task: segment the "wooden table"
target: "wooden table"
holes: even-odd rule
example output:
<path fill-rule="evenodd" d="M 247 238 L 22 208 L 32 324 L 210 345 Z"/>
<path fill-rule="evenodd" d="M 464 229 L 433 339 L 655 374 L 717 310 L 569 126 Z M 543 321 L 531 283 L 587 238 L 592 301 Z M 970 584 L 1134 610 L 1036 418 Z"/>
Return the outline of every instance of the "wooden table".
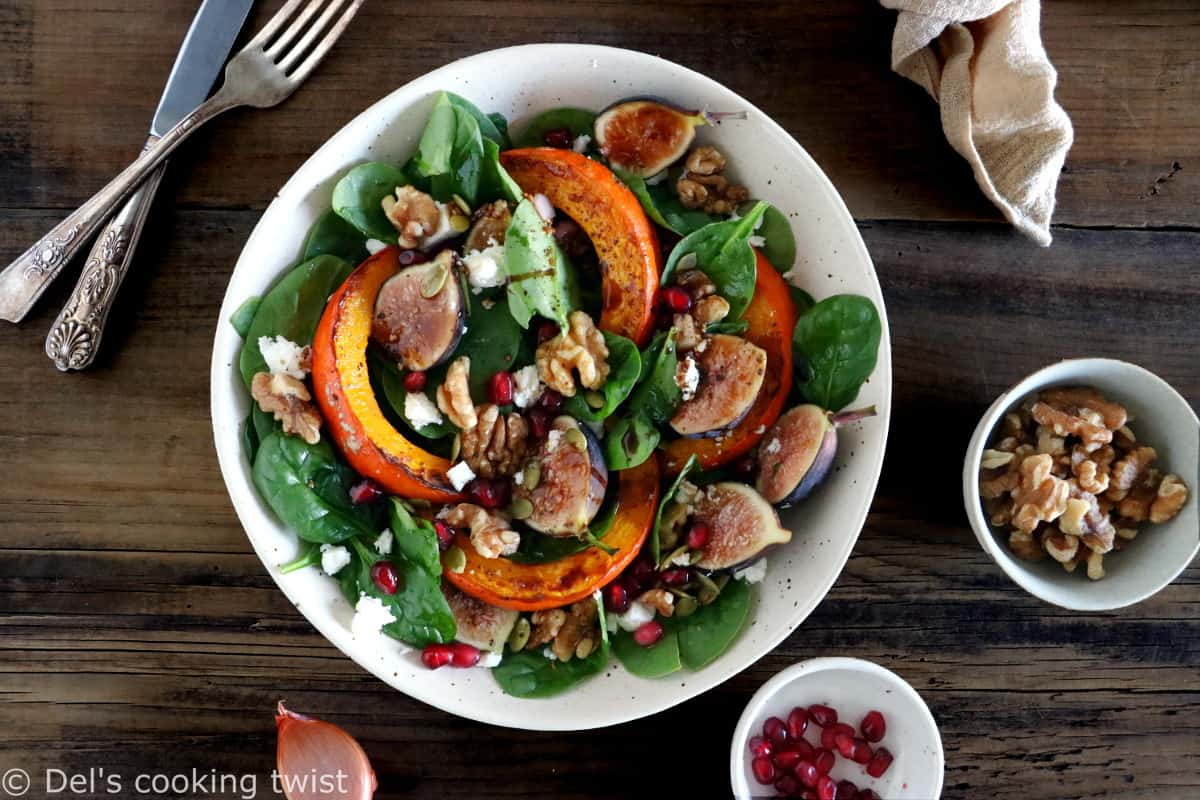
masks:
<path fill-rule="evenodd" d="M 714 797 L 726 786 L 729 735 L 744 702 L 771 674 L 802 657 L 842 654 L 872 659 L 898 672 L 920 690 L 940 723 L 946 751 L 946 798 L 1195 797 L 1200 790 L 1200 571 L 1194 567 L 1154 598 L 1120 613 L 1078 614 L 1055 609 L 1023 593 L 982 553 L 966 525 L 959 495 L 960 458 L 977 417 L 996 394 L 1026 372 L 1064 356 L 1126 357 L 1160 374 L 1196 405 L 1200 393 L 1200 12 L 1191 1 L 1056 0 L 1045 4 L 1042 28 L 1077 135 L 1059 186 L 1054 246 L 1041 250 L 1006 228 L 941 135 L 936 108 L 921 90 L 888 71 L 891 15 L 870 1 L 787 2 L 429 0 L 370 3 L 311 83 L 278 110 L 234 112 L 198 134 L 174 160 L 95 369 L 83 374 L 59 375 L 42 353 L 43 338 L 70 285 L 62 280 L 23 325 L 0 329 L 0 766 L 77 771 L 268 773 L 274 763 L 273 705 L 278 698 L 343 725 L 363 741 L 380 775 L 380 797 Z M 814 156 L 841 191 L 859 224 L 883 284 L 894 344 L 895 420 L 884 476 L 868 524 L 842 576 L 821 606 L 779 649 L 722 687 L 652 719 L 599 731 L 566 735 L 508 731 L 453 718 L 387 688 L 328 645 L 285 600 L 252 553 L 217 472 L 208 413 L 208 356 L 226 279 L 249 232 L 278 187 L 321 142 L 380 95 L 440 64 L 483 49 L 545 40 L 595 42 L 652 51 L 713 76 L 775 116 Z M 8 0 L 0 5 L 0 255 L 6 262 L 116 172 L 135 153 L 195 3 L 154 0 Z"/>

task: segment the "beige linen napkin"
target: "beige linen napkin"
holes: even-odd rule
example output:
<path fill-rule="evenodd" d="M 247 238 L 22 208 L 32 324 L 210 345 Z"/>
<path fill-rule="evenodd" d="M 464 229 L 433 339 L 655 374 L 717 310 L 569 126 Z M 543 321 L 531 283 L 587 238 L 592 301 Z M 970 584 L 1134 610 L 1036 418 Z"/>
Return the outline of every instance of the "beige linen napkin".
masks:
<path fill-rule="evenodd" d="M 892 69 L 925 88 L 940 105 L 943 130 L 949 142 L 971 165 L 980 188 L 1017 228 L 1043 246 L 1051 244 L 1049 225 L 1054 208 L 1057 181 L 1073 136 L 1071 121 L 1053 96 L 1057 76 L 1040 41 L 1038 0 L 880 0 L 883 6 L 900 11 L 892 41 Z"/>

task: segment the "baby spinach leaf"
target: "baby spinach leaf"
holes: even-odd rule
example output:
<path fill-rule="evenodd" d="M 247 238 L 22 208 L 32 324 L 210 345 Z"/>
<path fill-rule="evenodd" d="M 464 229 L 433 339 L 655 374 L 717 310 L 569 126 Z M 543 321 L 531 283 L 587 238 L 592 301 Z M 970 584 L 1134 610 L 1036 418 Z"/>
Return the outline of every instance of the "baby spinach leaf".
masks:
<path fill-rule="evenodd" d="M 255 403 L 251 406 L 250 419 L 254 429 L 257 441 L 260 443 L 273 433 L 281 429 L 279 425 L 272 414 L 264 411 Z"/>
<path fill-rule="evenodd" d="M 456 135 L 458 116 L 448 94 L 444 92 L 440 92 L 435 102 L 412 159 L 412 165 L 417 173 L 426 177 L 444 174 L 451 170 L 451 157 Z"/>
<path fill-rule="evenodd" d="M 333 255 L 355 264 L 361 263 L 369 254 L 365 245 L 365 238 L 361 232 L 335 211 L 331 209 L 316 220 L 305 239 L 302 259 L 307 260 L 320 255 Z M 385 194 L 390 193 L 400 183 L 394 185 Z"/>
<path fill-rule="evenodd" d="M 329 296 L 346 278 L 354 268 L 352 264 L 334 256 L 324 255 L 309 260 L 290 271 L 264 296 L 245 335 L 245 340 L 239 358 L 239 370 L 248 388 L 257 372 L 269 371 L 258 347 L 258 339 L 263 336 L 282 336 L 299 345 L 311 345 L 314 333 Z"/>
<path fill-rule="evenodd" d="M 668 285 L 681 259 L 688 254 L 695 254 L 695 267 L 705 273 L 717 287 L 718 293 L 730 303 L 729 321 L 739 319 L 752 299 L 756 284 L 756 261 L 754 253 L 749 244 L 749 239 L 754 233 L 755 225 L 765 212 L 768 203 L 759 200 L 747 215 L 734 220 L 711 223 L 683 238 L 672 250 L 662 274 L 662 285 Z"/>
<path fill-rule="evenodd" d="M 329 444 L 324 441 L 312 446 L 297 437 L 274 432 L 261 441 L 252 469 L 252 478 L 259 494 L 276 515 L 304 541 L 323 543 L 339 543 L 356 536 L 375 532 L 369 517 L 350 502 L 348 492 L 350 481 L 349 471 L 338 460 Z"/>
<path fill-rule="evenodd" d="M 793 286 L 789 284 L 789 292 L 797 314 L 803 314 L 811 308 L 816 302 L 812 295 L 806 291 L 798 287 Z"/>
<path fill-rule="evenodd" d="M 440 553 L 436 534 L 432 525 L 426 520 L 414 516 L 401 498 L 391 497 L 388 503 L 388 523 L 393 535 L 393 551 L 423 568 L 432 574 L 441 575 Z"/>
<path fill-rule="evenodd" d="M 700 210 L 686 209 L 671 186 L 671 181 L 665 179 L 654 185 L 649 184 L 640 176 L 615 168 L 614 172 L 638 199 L 647 215 L 657 224 L 680 235 L 685 236 L 711 223 L 719 221 L 720 217 L 710 215 Z"/>
<path fill-rule="evenodd" d="M 672 328 L 664 334 L 660 333 L 651 342 L 641 356 L 642 375 L 636 387 L 630 396 L 627 408 L 631 414 L 642 416 L 650 422 L 656 424 L 666 423 L 675 412 L 681 401 L 681 390 L 674 380 L 678 364 L 675 339 L 676 329 Z"/>
<path fill-rule="evenodd" d="M 503 297 L 497 293 L 470 295 L 469 317 L 466 330 L 453 356 L 467 356 L 471 359 L 470 384 L 472 396 L 480 400 L 487 397 L 487 383 L 496 372 L 513 370 L 517 363 L 522 340 L 522 328 L 509 312 Z M 491 307 L 485 305 L 483 300 L 488 300 Z"/>
<path fill-rule="evenodd" d="M 621 629 L 614 635 L 612 647 L 614 654 L 627 671 L 636 676 L 651 679 L 663 677 L 681 669 L 681 659 L 677 632 L 668 629 L 661 640 L 649 647 L 644 647 L 636 643 L 631 633 Z"/>
<path fill-rule="evenodd" d="M 396 187 L 405 185 L 409 182 L 403 172 L 392 165 L 380 162 L 368 162 L 354 167 L 335 184 L 332 196 L 332 210 L 366 237 L 394 244 L 397 240 L 396 229 L 388 219 L 382 207 L 382 202 L 385 197 L 394 193 Z"/>
<path fill-rule="evenodd" d="M 539 651 L 508 652 L 499 666 L 493 668 L 492 673 L 502 690 L 511 696 L 522 698 L 542 698 L 558 695 L 602 671 L 609 660 L 610 648 L 602 603 L 597 602 L 599 627 L 601 634 L 601 645 L 585 659 L 574 658 L 565 662 L 545 658 Z"/>
<path fill-rule="evenodd" d="M 583 135 L 593 136 L 596 113 L 584 109 L 568 107 L 562 107 L 547 110 L 537 115 L 527 123 L 521 133 L 514 141 L 514 147 L 541 147 L 546 145 L 544 137 L 547 132 L 562 128 L 568 128 L 574 138 Z"/>
<path fill-rule="evenodd" d="M 739 320 L 730 322 L 720 322 L 707 325 L 706 332 L 710 334 L 721 334 L 738 335 L 747 331 L 749 326 L 747 320 Z"/>
<path fill-rule="evenodd" d="M 651 534 L 651 555 L 653 562 L 657 564 L 661 559 L 661 527 L 664 511 L 673 500 L 681 484 L 698 465 L 696 456 L 693 452 L 675 479 L 661 498 L 655 517 L 654 527 Z"/>
<path fill-rule="evenodd" d="M 261 302 L 262 298 L 258 296 L 252 296 L 243 302 L 233 314 L 230 319 L 230 323 L 237 333 L 245 340 L 251 324 Z"/>
<path fill-rule="evenodd" d="M 470 101 L 463 97 L 454 93 L 446 92 L 446 96 L 451 104 L 468 113 L 475 121 L 483 138 L 493 142 L 501 148 L 508 149 L 509 145 L 506 133 L 507 123 L 502 115 L 486 115 Z M 496 124 L 495 116 L 503 125 L 505 132 Z"/>
<path fill-rule="evenodd" d="M 342 577 L 342 572 L 352 570 L 358 593 L 352 602 L 356 603 L 362 594 L 377 598 L 390 610 L 395 621 L 384 626 L 383 632 L 395 639 L 417 647 L 452 641 L 456 632 L 455 619 L 440 588 L 440 564 L 437 572 L 431 572 L 421 565 L 398 553 L 386 558 L 356 538 L 351 540 L 356 556 L 352 564 L 339 571 L 338 577 Z M 391 595 L 382 592 L 370 577 L 371 566 L 385 559 L 392 562 L 399 574 L 398 590 Z"/>
<path fill-rule="evenodd" d="M 514 212 L 505 238 L 505 266 L 509 279 L 507 294 L 510 314 L 522 328 L 527 328 L 534 314 L 539 314 L 566 327 L 569 312 L 578 307 L 577 292 L 572 292 L 571 266 L 555 240 L 551 228 L 538 212 L 531 200 L 521 200 Z"/>
<path fill-rule="evenodd" d="M 322 555 L 320 549 L 320 545 L 312 542 L 302 542 L 302 548 L 301 555 L 289 562 L 279 565 L 280 574 L 287 574 L 313 566 L 317 566 L 321 564 Z"/>
<path fill-rule="evenodd" d="M 492 140 L 484 140 L 483 172 L 477 201 L 480 203 L 492 201 L 496 199 L 504 199 L 511 203 L 519 203 L 523 197 L 523 193 L 520 187 L 511 177 L 500 163 L 499 159 L 500 149 Z"/>
<path fill-rule="evenodd" d="M 743 627 L 749 615 L 751 600 L 751 592 L 747 584 L 738 580 L 732 580 L 721 592 L 717 599 L 707 606 L 702 606 L 692 615 L 672 621 L 672 626 L 678 631 L 679 649 L 682 663 L 692 670 L 699 670 L 710 663 L 727 650 Z"/>
<path fill-rule="evenodd" d="M 439 95 L 410 165 L 419 177 L 428 179 L 430 190 L 437 199 L 448 202 L 456 193 L 474 207 L 484 198 L 504 197 L 515 202 L 521 197 L 519 189 L 499 164 L 498 157 L 501 148 L 508 144 L 494 120 L 460 96 L 445 92 Z"/>
<path fill-rule="evenodd" d="M 608 430 L 602 443 L 606 463 L 610 469 L 618 471 L 638 466 L 651 457 L 661 438 L 661 434 L 655 425 L 641 415 L 635 414 L 621 418 Z"/>
<path fill-rule="evenodd" d="M 641 355 L 632 341 L 618 335 L 604 332 L 604 338 L 609 352 L 608 361 L 610 372 L 601 390 L 605 402 L 600 408 L 592 408 L 579 392 L 565 402 L 565 411 L 576 418 L 590 422 L 599 422 L 609 417 L 633 390 L 641 374 Z"/>
<path fill-rule="evenodd" d="M 793 336 L 793 345 L 796 355 L 806 364 L 807 376 L 799 379 L 799 389 L 809 401 L 831 411 L 838 411 L 853 401 L 861 386 L 874 370 L 882 331 L 878 314 L 871 300 L 857 295 L 835 295 L 819 302 L 799 317 Z"/>
<path fill-rule="evenodd" d="M 433 197 L 448 203 L 455 194 L 465 199 L 472 207 L 476 204 L 483 175 L 484 161 L 484 140 L 477 123 L 469 113 L 458 107 L 453 107 L 455 118 L 454 137 L 452 141 L 449 170 L 430 176 Z"/>
<path fill-rule="evenodd" d="M 241 427 L 241 441 L 244 453 L 249 463 L 253 464 L 258 448 L 260 441 L 254 426 L 253 416 L 253 412 L 249 412 Z"/>
<path fill-rule="evenodd" d="M 760 248 L 764 256 L 779 272 L 785 273 L 793 267 L 796 257 L 796 244 L 793 231 L 789 220 L 781 211 L 772 205 L 768 205 L 762 216 L 762 221 L 754 234 L 763 238 L 764 242 Z M 748 212 L 755 208 L 753 201 L 742 207 L 741 211 Z"/>
<path fill-rule="evenodd" d="M 507 118 L 502 114 L 498 112 L 491 112 L 486 115 L 502 138 L 498 143 L 502 149 L 510 149 L 512 145 L 509 136 L 509 127 Z"/>

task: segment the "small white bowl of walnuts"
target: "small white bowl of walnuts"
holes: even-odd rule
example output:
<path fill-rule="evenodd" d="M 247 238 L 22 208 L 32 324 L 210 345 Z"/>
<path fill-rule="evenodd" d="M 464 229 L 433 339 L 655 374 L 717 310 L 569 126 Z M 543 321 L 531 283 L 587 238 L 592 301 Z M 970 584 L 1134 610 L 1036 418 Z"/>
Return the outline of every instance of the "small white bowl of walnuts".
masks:
<path fill-rule="evenodd" d="M 1187 567 L 1200 549 L 1200 520 L 1195 493 L 1200 467 L 1200 420 L 1186 400 L 1163 380 L 1141 367 L 1122 361 L 1096 358 L 1061 361 L 1029 375 L 998 398 L 979 422 L 967 450 L 962 488 L 969 521 L 982 546 L 1013 580 L 1036 597 L 1065 608 L 1084 611 L 1110 610 L 1137 603 L 1165 587 Z"/>

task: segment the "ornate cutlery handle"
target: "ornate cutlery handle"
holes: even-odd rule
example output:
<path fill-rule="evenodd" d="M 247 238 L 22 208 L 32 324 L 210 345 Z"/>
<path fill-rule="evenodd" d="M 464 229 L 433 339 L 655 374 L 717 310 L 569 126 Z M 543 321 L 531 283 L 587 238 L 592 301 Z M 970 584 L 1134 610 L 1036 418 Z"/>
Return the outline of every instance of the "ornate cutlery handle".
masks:
<path fill-rule="evenodd" d="M 51 328 L 45 343 L 45 352 L 59 370 L 81 370 L 89 366 L 96 356 L 107 319 L 119 289 L 132 261 L 136 246 L 165 167 L 164 163 L 159 165 L 132 195 L 99 235 L 89 254 L 74 290 Z M 151 147 L 158 139 L 152 136 L 146 146 Z"/>

